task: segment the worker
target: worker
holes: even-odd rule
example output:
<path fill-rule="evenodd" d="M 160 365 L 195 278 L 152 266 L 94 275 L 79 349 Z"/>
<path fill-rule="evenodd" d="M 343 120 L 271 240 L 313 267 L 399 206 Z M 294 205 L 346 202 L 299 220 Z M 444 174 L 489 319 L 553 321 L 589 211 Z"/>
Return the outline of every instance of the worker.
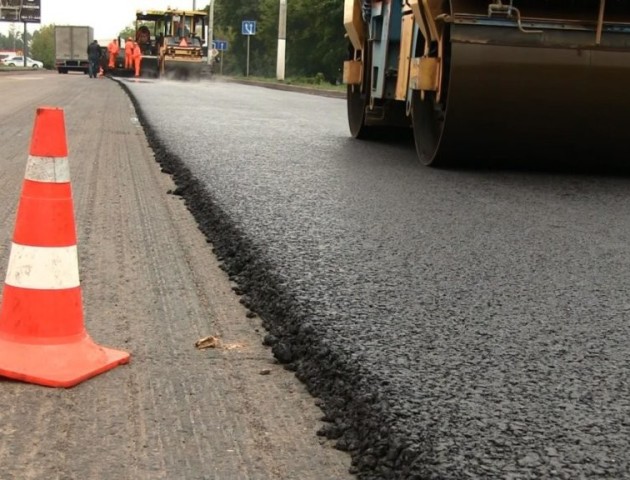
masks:
<path fill-rule="evenodd" d="M 116 66 L 116 60 L 119 50 L 118 44 L 118 40 L 117 39 L 113 39 L 108 46 L 109 58 L 109 62 L 108 67 L 113 70 Z"/>
<path fill-rule="evenodd" d="M 135 68 L 135 77 L 139 77 L 140 75 L 140 69 L 142 57 L 142 54 L 140 46 L 138 43 L 134 43 L 133 56 L 133 60 Z"/>
<path fill-rule="evenodd" d="M 90 78 L 97 78 L 98 70 L 99 63 L 101 55 L 101 48 L 97 40 L 93 40 L 93 42 L 88 46 L 87 51 L 89 63 L 88 73 Z"/>
<path fill-rule="evenodd" d="M 174 21 L 174 28 L 175 36 L 182 38 L 183 37 L 189 37 L 190 35 L 190 31 L 186 23 L 181 23 L 176 21 L 175 23 Z"/>
<path fill-rule="evenodd" d="M 148 27 L 143 25 L 144 26 L 140 26 L 136 34 L 136 42 L 141 44 L 142 45 L 146 45 L 150 44 L 150 31 Z"/>
<path fill-rule="evenodd" d="M 128 37 L 125 43 L 125 69 L 133 69 L 134 65 L 133 58 L 134 44 L 133 37 Z"/>

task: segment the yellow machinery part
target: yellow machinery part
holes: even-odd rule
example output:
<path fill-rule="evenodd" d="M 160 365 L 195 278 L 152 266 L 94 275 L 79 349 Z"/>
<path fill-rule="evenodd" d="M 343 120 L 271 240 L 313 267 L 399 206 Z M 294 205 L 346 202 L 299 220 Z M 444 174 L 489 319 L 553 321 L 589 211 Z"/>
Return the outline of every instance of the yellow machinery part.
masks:
<path fill-rule="evenodd" d="M 398 66 L 398 72 L 395 95 L 396 100 L 405 100 L 408 93 L 409 84 L 410 60 L 412 56 L 412 52 L 414 27 L 414 18 L 410 15 L 403 15 L 402 20 L 400 48 L 400 52 Z M 404 7 L 402 12 L 409 12 L 411 7 Z"/>
<path fill-rule="evenodd" d="M 410 73 L 410 88 L 415 90 L 430 91 L 438 91 L 440 59 L 433 57 L 412 58 Z"/>
<path fill-rule="evenodd" d="M 365 40 L 365 34 L 361 11 L 360 0 L 344 0 L 344 25 L 349 39 L 352 45 L 355 50 L 362 50 Z"/>
<path fill-rule="evenodd" d="M 363 62 L 359 60 L 348 60 L 344 62 L 343 77 L 343 83 L 350 85 L 360 85 L 362 81 L 363 69 Z"/>

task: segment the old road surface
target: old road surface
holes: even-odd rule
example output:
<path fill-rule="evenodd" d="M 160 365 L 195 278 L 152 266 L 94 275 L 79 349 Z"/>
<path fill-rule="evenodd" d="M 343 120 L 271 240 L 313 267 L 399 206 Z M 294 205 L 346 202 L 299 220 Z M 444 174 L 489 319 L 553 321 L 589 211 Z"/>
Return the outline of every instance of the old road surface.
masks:
<path fill-rule="evenodd" d="M 131 351 L 131 362 L 65 391 L 0 379 L 0 480 L 75 480 L 286 479 L 349 479 L 350 456 L 332 447 L 329 440 L 317 435 L 324 414 L 296 377 L 276 362 L 269 348 L 262 345 L 264 334 L 259 318 L 249 318 L 225 272 L 220 269 L 212 251 L 180 197 L 166 193 L 175 188 L 169 175 L 161 172 L 126 93 L 113 80 L 91 80 L 85 75 L 36 74 L 0 75 L 2 106 L 0 110 L 0 215 L 2 280 L 5 272 L 36 107 L 48 104 L 65 109 L 71 176 L 77 225 L 79 260 L 86 328 L 97 343 Z M 223 348 L 198 350 L 193 345 L 199 338 L 211 335 L 221 338 Z"/>
<path fill-rule="evenodd" d="M 132 362 L 66 392 L 2 382 L 0 463 L 8 478 L 344 478 L 350 462 L 328 444 L 320 444 L 314 431 L 321 427 L 338 449 L 350 451 L 353 471 L 362 479 L 629 479 L 630 405 L 629 379 L 630 179 L 627 172 L 516 169 L 503 167 L 438 170 L 419 166 L 411 143 L 358 142 L 348 137 L 343 100 L 213 81 L 189 83 L 115 81 L 51 75 L 45 81 L 0 79 L 8 94 L 2 109 L 3 171 L 2 231 L 9 232 L 34 104 L 57 103 L 67 110 L 87 327 L 97 342 L 132 350 Z M 214 333 L 236 349 L 193 350 L 195 338 Z M 323 415 L 294 380 L 291 369 L 317 399 Z M 208 239 L 231 283 L 216 273 Z M 259 344 L 262 338 L 288 370 L 283 370 Z M 231 285 L 240 295 L 240 303 L 232 304 Z M 246 319 L 244 306 L 259 317 Z"/>

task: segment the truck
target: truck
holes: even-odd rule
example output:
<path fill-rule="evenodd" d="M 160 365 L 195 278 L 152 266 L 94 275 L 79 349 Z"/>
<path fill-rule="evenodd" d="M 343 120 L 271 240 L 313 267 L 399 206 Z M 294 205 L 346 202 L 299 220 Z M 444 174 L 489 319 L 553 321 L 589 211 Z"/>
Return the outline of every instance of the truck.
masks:
<path fill-rule="evenodd" d="M 412 130 L 418 159 L 426 165 L 445 166 L 488 159 L 494 162 L 508 159 L 569 162 L 623 160 L 622 152 L 626 152 L 627 122 L 630 100 L 627 88 L 630 83 L 630 1 L 615 0 L 344 0 L 344 25 L 349 43 L 343 74 L 347 90 L 347 112 L 350 134 L 359 139 L 373 139 Z"/>
<path fill-rule="evenodd" d="M 89 71 L 89 63 L 87 53 L 87 47 L 93 40 L 93 28 L 88 26 L 55 26 L 54 46 L 55 50 L 55 63 L 58 73 L 62 74 L 66 74 L 70 71 L 78 71 L 87 74 Z"/>

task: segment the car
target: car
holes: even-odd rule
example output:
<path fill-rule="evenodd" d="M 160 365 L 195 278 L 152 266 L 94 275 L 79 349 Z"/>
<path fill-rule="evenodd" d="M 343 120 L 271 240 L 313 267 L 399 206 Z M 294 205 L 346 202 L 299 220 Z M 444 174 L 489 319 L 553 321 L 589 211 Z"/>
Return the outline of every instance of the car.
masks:
<path fill-rule="evenodd" d="M 1 60 L 2 65 L 7 66 L 15 67 L 19 67 L 24 66 L 24 56 L 11 56 Z M 43 68 L 43 62 L 39 61 L 26 57 L 26 66 L 33 68 Z"/>

